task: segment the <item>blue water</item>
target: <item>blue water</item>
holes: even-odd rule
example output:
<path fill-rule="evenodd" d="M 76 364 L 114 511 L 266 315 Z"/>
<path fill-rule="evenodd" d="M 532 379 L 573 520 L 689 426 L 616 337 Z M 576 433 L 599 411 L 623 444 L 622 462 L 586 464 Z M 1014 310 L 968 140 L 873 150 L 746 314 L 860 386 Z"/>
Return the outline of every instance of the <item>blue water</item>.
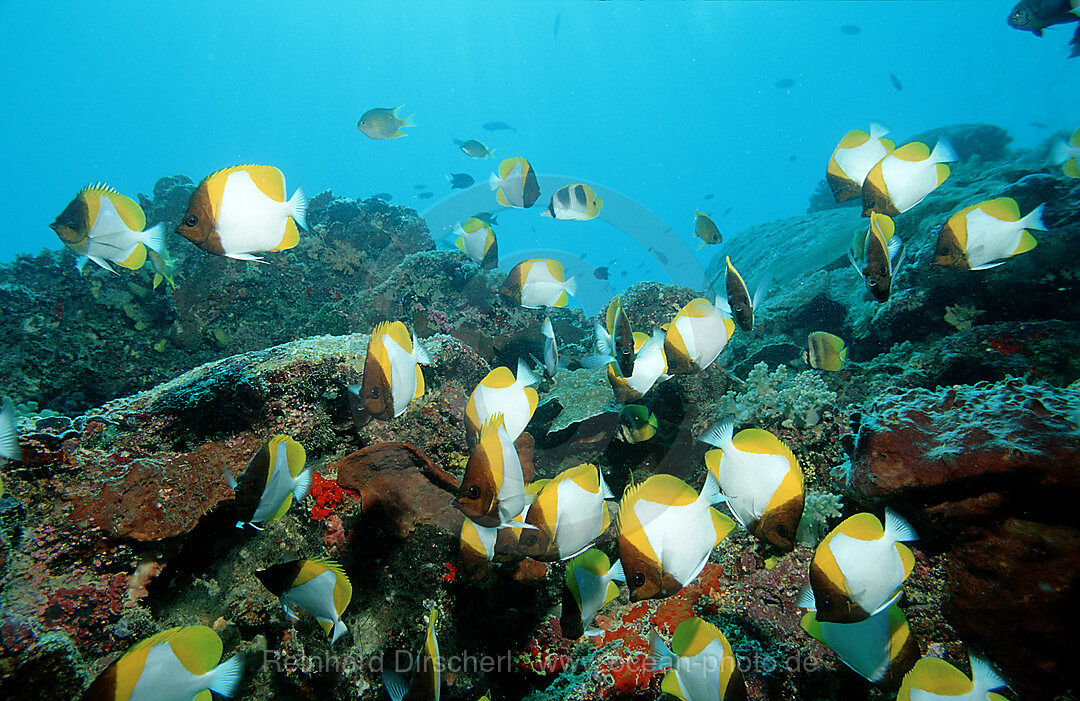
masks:
<path fill-rule="evenodd" d="M 355 198 L 389 191 L 394 202 L 436 215 L 432 233 L 437 239 L 447 234 L 440 223 L 474 213 L 476 201 L 498 209 L 485 181 L 502 157 L 524 155 L 540 173 L 593 182 L 623 194 L 672 228 L 655 242 L 657 250 L 686 249 L 703 265 L 714 251 L 700 251 L 690 229 L 696 209 L 713 214 L 729 245 L 750 225 L 801 213 L 825 170 L 830 153 L 844 132 L 879 120 L 900 140 L 927 129 L 959 122 L 987 122 L 1007 127 L 1022 148 L 1079 125 L 1080 59 L 1065 60 L 1073 25 L 1051 28 L 1042 40 L 1005 24 L 1013 0 L 979 0 L 962 2 L 460 3 L 371 2 L 163 3 L 114 2 L 89 4 L 6 1 L 0 7 L 0 24 L 6 28 L 0 74 L 8 102 L 0 117 L 5 156 L 0 178 L 8 200 L 0 261 L 61 244 L 47 226 L 83 184 L 103 180 L 126 194 L 150 193 L 157 178 L 182 172 L 196 181 L 218 169 L 246 162 L 276 165 L 285 173 L 288 190 L 301 185 L 310 196 L 326 189 Z M 574 273 L 609 264 L 615 289 L 645 278 L 693 282 L 695 272 L 666 271 L 640 242 L 605 222 L 555 222 L 540 218 L 537 209 L 505 212 L 497 230 L 504 262 L 533 249 L 564 252 Z M 360 134 L 355 124 L 365 109 L 400 105 L 416 124 L 404 138 L 376 142 Z M 452 141 L 476 137 L 495 150 L 495 160 L 470 159 Z M 450 190 L 447 173 L 470 172 L 478 185 L 466 195 Z M 517 131 L 486 132 L 482 123 L 507 122 Z M 415 199 L 417 183 L 437 193 L 431 200 Z M 902 80 L 902 92 L 894 88 L 889 72 Z M 173 247 L 190 245 L 172 236 Z"/>

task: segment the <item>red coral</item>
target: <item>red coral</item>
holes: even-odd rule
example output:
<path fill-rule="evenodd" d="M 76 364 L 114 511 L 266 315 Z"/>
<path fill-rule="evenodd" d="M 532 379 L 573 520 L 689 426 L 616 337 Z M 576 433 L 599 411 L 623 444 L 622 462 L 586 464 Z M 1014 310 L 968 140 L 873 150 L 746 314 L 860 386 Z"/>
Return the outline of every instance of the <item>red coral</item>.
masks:
<path fill-rule="evenodd" d="M 1004 355 L 1009 355 L 1017 353 L 1023 353 L 1027 351 L 1027 347 L 1021 342 L 1017 341 L 1010 335 L 989 339 L 989 346 L 994 350 Z"/>
<path fill-rule="evenodd" d="M 354 490 L 341 487 L 335 480 L 326 479 L 320 473 L 315 473 L 310 493 L 314 497 L 316 504 L 311 510 L 313 519 L 319 522 L 331 514 L 347 496 L 351 498 L 359 498 L 359 493 Z"/>
<path fill-rule="evenodd" d="M 448 562 L 443 564 L 447 570 L 446 574 L 442 575 L 441 579 L 442 581 L 451 583 L 455 581 L 458 573 L 458 568 L 451 563 Z"/>

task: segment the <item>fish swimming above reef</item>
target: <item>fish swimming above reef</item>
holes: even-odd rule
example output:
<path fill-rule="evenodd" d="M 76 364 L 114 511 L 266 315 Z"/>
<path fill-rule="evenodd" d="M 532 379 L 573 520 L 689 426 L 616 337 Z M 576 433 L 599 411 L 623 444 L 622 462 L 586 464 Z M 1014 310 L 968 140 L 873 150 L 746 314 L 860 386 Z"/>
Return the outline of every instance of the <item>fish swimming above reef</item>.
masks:
<path fill-rule="evenodd" d="M 643 442 L 652 438 L 656 433 L 658 425 L 657 417 L 645 406 L 633 404 L 626 404 L 620 412 L 620 422 L 616 435 L 625 442 L 632 444 Z"/>
<path fill-rule="evenodd" d="M 507 123 L 499 121 L 494 121 L 492 122 L 488 122 L 482 125 L 483 128 L 488 131 L 497 131 L 506 130 L 516 132 L 516 129 Z"/>
<path fill-rule="evenodd" d="M 133 701 L 137 699 L 152 699 L 156 701 L 191 701 L 210 697 L 209 692 L 228 698 L 235 696 L 243 675 L 243 658 L 238 654 L 219 664 L 223 649 L 220 637 L 211 628 L 204 626 L 182 626 L 168 629 L 137 643 L 100 674 L 82 696 L 83 701 Z"/>
<path fill-rule="evenodd" d="M 899 91 L 903 91 L 903 85 L 900 79 L 893 72 L 889 72 L 890 80 L 895 90 Z"/>
<path fill-rule="evenodd" d="M 606 311 L 604 323 L 597 320 L 594 326 L 594 333 L 597 350 L 596 355 L 586 357 L 582 362 L 586 367 L 597 367 L 616 362 L 620 376 L 628 377 L 633 374 L 638 345 L 629 321 L 622 307 L 620 297 L 616 296 L 610 302 Z"/>
<path fill-rule="evenodd" d="M 1079 21 L 1080 17 L 1080 0 L 1021 0 L 1010 13 L 1007 19 L 1009 25 L 1023 31 L 1030 31 L 1038 37 L 1043 36 L 1043 29 L 1053 25 Z M 1071 50 L 1069 58 L 1080 56 L 1080 26 L 1078 26 L 1070 42 Z"/>
<path fill-rule="evenodd" d="M 1080 128 L 1078 128 L 1067 141 L 1059 141 L 1055 143 L 1051 151 L 1050 160 L 1052 164 L 1063 166 L 1063 171 L 1066 176 L 1073 178 L 1080 178 Z"/>
<path fill-rule="evenodd" d="M 176 266 L 176 260 L 170 256 L 167 247 L 163 246 L 162 253 L 151 248 L 147 247 L 147 257 L 154 271 L 154 276 L 152 282 L 152 288 L 156 290 L 163 281 L 167 283 L 168 287 L 172 288 L 176 287 L 176 283 L 173 278 L 174 270 Z"/>
<path fill-rule="evenodd" d="M 622 374 L 617 363 L 613 362 L 608 363 L 607 376 L 616 401 L 623 404 L 639 399 L 647 393 L 657 382 L 669 379 L 667 359 L 664 352 L 665 334 L 662 329 L 655 329 L 651 337 L 639 331 L 633 334 L 635 355 L 632 375 L 627 376 Z"/>
<path fill-rule="evenodd" d="M 523 557 L 518 551 L 517 542 L 524 525 L 524 517 L 527 513 L 527 508 L 512 521 L 513 527 L 503 528 L 491 528 L 480 526 L 470 519 L 466 518 L 462 520 L 459 549 L 462 563 L 462 573 L 470 580 L 476 582 L 481 581 L 487 577 L 491 569 L 491 563 L 501 564 L 519 561 Z M 537 494 L 546 480 L 526 484 L 526 493 Z"/>
<path fill-rule="evenodd" d="M 593 274 L 596 279 L 603 280 L 608 280 L 610 276 L 610 271 L 608 267 L 604 266 L 601 266 L 594 269 Z"/>
<path fill-rule="evenodd" d="M 483 425 L 497 415 L 502 416 L 505 429 L 511 441 L 516 440 L 524 431 L 537 407 L 538 395 L 534 387 L 541 380 L 527 363 L 519 358 L 516 378 L 508 367 L 502 366 L 492 369 L 473 390 L 466 405 L 465 414 L 466 431 L 471 444 L 480 437 Z"/>
<path fill-rule="evenodd" d="M 18 439 L 18 430 L 16 422 L 16 412 L 12 400 L 5 395 L 2 399 L 2 409 L 0 409 L 0 457 L 9 460 L 22 460 L 22 451 Z"/>
<path fill-rule="evenodd" d="M 247 524 L 254 525 L 281 518 L 295 501 L 302 501 L 310 489 L 313 478 L 313 471 L 306 463 L 306 453 L 302 445 L 288 436 L 279 434 L 267 441 L 252 457 L 243 473 L 236 479 L 225 469 L 225 477 L 236 493 L 237 528 Z"/>
<path fill-rule="evenodd" d="M 666 328 L 665 351 L 670 373 L 683 374 L 698 372 L 710 366 L 723 350 L 734 331 L 735 323 L 728 314 L 721 299 L 716 306 L 703 298 L 697 298 L 686 304 Z"/>
<path fill-rule="evenodd" d="M 478 443 L 472 451 L 465 469 L 454 506 L 479 526 L 490 528 L 532 528 L 514 520 L 538 497 L 526 490 L 520 459 L 513 441 L 508 434 L 501 414 L 496 414 L 483 425 Z"/>
<path fill-rule="evenodd" d="M 423 191 L 425 192 L 420 192 L 414 195 L 418 199 L 426 200 L 434 197 L 434 193 L 429 191 Z"/>
<path fill-rule="evenodd" d="M 796 605 L 816 609 L 818 622 L 852 623 L 864 620 L 885 610 L 901 596 L 903 584 L 914 568 L 914 555 L 901 543 L 919 538 L 911 527 L 896 511 L 886 508 L 884 528 L 876 516 L 869 513 L 859 513 L 846 519 L 830 532 L 818 546 L 810 567 L 809 585 L 800 592 Z"/>
<path fill-rule="evenodd" d="M 653 475 L 641 483 L 629 485 L 620 500 L 617 518 L 619 555 L 632 601 L 667 597 L 676 593 L 698 576 L 707 562 L 713 548 L 722 541 L 735 526 L 735 522 L 711 507 L 725 499 L 714 476 L 709 472 L 700 494 L 679 478 L 665 474 Z"/>
<path fill-rule="evenodd" d="M 255 253 L 291 249 L 299 242 L 298 228 L 307 230 L 306 219 L 307 199 L 299 187 L 289 199 L 285 200 L 285 182 L 283 174 L 274 166 L 242 165 L 221 170 L 206 177 L 192 195 L 185 213 L 175 231 L 206 252 L 246 261 L 262 261 Z"/>
<path fill-rule="evenodd" d="M 427 628 L 423 646 L 415 658 L 408 656 L 413 668 L 413 675 L 410 683 L 406 684 L 403 674 L 406 670 L 383 669 L 383 680 L 387 693 L 392 701 L 439 701 L 441 693 L 441 672 L 444 664 L 440 661 L 440 653 L 435 631 L 435 625 L 439 614 L 434 607 L 429 610 Z"/>
<path fill-rule="evenodd" d="M 871 682 L 885 688 L 896 688 L 906 673 L 914 666 L 920 655 L 918 642 L 912 634 L 906 617 L 900 608 L 894 604 L 865 620 L 855 623 L 831 623 L 818 621 L 814 612 L 810 611 L 803 616 L 802 626 L 808 634 L 834 651 L 847 666 Z"/>
<path fill-rule="evenodd" d="M 488 149 L 482 142 L 472 139 L 464 141 L 455 139 L 454 143 L 459 146 L 460 150 L 467 155 L 471 157 L 484 159 L 493 155 L 493 151 Z"/>
<path fill-rule="evenodd" d="M 545 484 L 528 510 L 525 522 L 535 527 L 521 533 L 518 541 L 519 553 L 542 562 L 552 562 L 571 558 L 587 550 L 597 538 L 607 530 L 610 524 L 610 517 L 605 499 L 615 499 L 598 467 L 586 463 L 564 470 Z"/>
<path fill-rule="evenodd" d="M 734 435 L 734 419 L 729 417 L 716 424 L 699 439 L 716 447 L 705 454 L 706 465 L 727 498 L 726 504 L 737 521 L 759 539 L 785 549 L 793 549 L 797 529 L 803 512 L 805 493 L 802 469 L 790 449 L 770 432 L 760 429 L 746 429 Z"/>
<path fill-rule="evenodd" d="M 560 220 L 586 221 L 598 216 L 603 206 L 603 201 L 590 186 L 582 184 L 572 184 L 559 189 L 552 196 L 548 206 L 540 215 Z"/>
<path fill-rule="evenodd" d="M 148 248 L 159 252 L 165 250 L 165 230 L 163 222 L 145 230 L 145 216 L 140 206 L 133 200 L 119 193 L 104 183 L 97 183 L 81 189 L 50 226 L 68 249 L 84 260 L 88 259 L 110 272 L 114 272 L 111 262 L 133 270 L 139 269 L 146 261 Z"/>
<path fill-rule="evenodd" d="M 505 281 L 500 289 L 501 293 L 513 301 L 526 308 L 537 308 L 542 306 L 565 307 L 568 303 L 568 295 L 576 295 L 577 285 L 574 276 L 567 279 L 561 262 L 549 259 L 531 259 L 519 263 L 509 272 Z"/>
<path fill-rule="evenodd" d="M 1030 230 L 1047 230 L 1041 216 L 1044 205 L 1040 205 L 1021 218 L 1015 199 L 1005 197 L 979 203 L 965 208 L 950 217 L 939 232 L 934 260 L 936 264 L 955 269 L 984 270 L 1004 264 L 1007 258 L 1032 250 L 1038 244 Z"/>
<path fill-rule="evenodd" d="M 702 242 L 699 246 L 699 250 L 704 248 L 708 245 L 714 245 L 722 242 L 722 235 L 718 228 L 709 216 L 701 212 L 697 212 L 695 216 L 694 225 L 694 236 L 702 240 Z"/>
<path fill-rule="evenodd" d="M 496 198 L 500 205 L 515 208 L 529 208 L 536 202 L 540 195 L 540 191 L 536 175 L 529 161 L 521 157 L 504 159 L 500 164 L 498 173 L 491 174 L 489 178 L 489 187 L 496 192 Z"/>
<path fill-rule="evenodd" d="M 478 212 L 472 216 L 493 226 L 498 225 L 498 216 L 490 212 Z"/>
<path fill-rule="evenodd" d="M 889 216 L 873 212 L 865 235 L 857 234 L 848 255 L 850 261 L 863 279 L 867 289 L 878 302 L 887 302 L 890 296 L 893 280 L 901 268 L 906 252 L 906 246 L 901 238 L 896 235 L 893 221 Z"/>
<path fill-rule="evenodd" d="M 541 334 L 544 338 L 543 363 L 545 371 L 549 377 L 554 377 L 559 368 L 567 366 L 565 362 L 560 364 L 559 352 L 554 330 L 550 317 L 545 317 L 541 327 Z"/>
<path fill-rule="evenodd" d="M 937 699 L 952 701 L 1006 701 L 1006 697 L 991 691 L 1008 686 L 1007 682 L 1000 676 L 987 659 L 969 651 L 969 661 L 972 672 L 971 678 L 955 667 L 942 659 L 927 657 L 921 658 L 905 676 L 897 696 L 897 701 L 931 701 Z"/>
<path fill-rule="evenodd" d="M 686 701 L 745 701 L 746 689 L 735 653 L 723 633 L 712 624 L 698 617 L 682 620 L 674 631 L 670 650 L 654 630 L 650 635 L 650 655 L 646 664 L 647 671 L 652 672 L 668 669 L 661 685 L 661 691 Z"/>
<path fill-rule="evenodd" d="M 339 564 L 326 558 L 314 558 L 293 560 L 256 571 L 255 575 L 272 594 L 278 597 L 289 619 L 299 619 L 296 608 L 301 608 L 314 616 L 333 644 L 348 630 L 341 617 L 351 601 L 352 585 Z"/>
<path fill-rule="evenodd" d="M 620 596 L 619 587 L 613 582 L 625 580 L 620 561 L 610 562 L 606 554 L 592 547 L 568 562 L 565 575 L 565 585 L 560 623 L 564 637 L 573 641 L 584 635 L 592 637 L 604 633 L 601 629 L 593 625 L 593 620 L 602 607 Z"/>
<path fill-rule="evenodd" d="M 809 333 L 803 353 L 803 360 L 811 368 L 833 372 L 839 372 L 846 364 L 848 350 L 846 344 L 842 338 L 831 333 L 819 331 Z"/>
<path fill-rule="evenodd" d="M 447 177 L 452 189 L 466 189 L 473 186 L 475 183 L 475 179 L 470 175 L 466 173 L 450 173 Z"/>
<path fill-rule="evenodd" d="M 407 121 L 413 116 L 411 115 L 400 120 L 395 113 L 401 106 L 393 108 L 374 108 L 367 111 L 361 116 L 357 126 L 358 130 L 372 139 L 382 140 L 401 137 L 406 135 L 400 128 L 415 126 Z"/>
<path fill-rule="evenodd" d="M 872 123 L 869 132 L 858 129 L 850 131 L 843 137 L 831 156 L 826 173 L 826 180 L 837 203 L 855 199 L 861 196 L 863 183 L 872 168 L 883 158 L 895 149 L 894 141 L 884 138 L 890 131 L 879 124 Z"/>
<path fill-rule="evenodd" d="M 401 321 L 379 323 L 369 337 L 362 384 L 358 387 L 354 385 L 348 388 L 371 417 L 387 420 L 401 415 L 413 399 L 423 396 L 425 389 L 424 375 L 419 365 L 432 365 L 434 361 L 428 350 L 408 330 Z"/>
<path fill-rule="evenodd" d="M 726 259 L 726 273 L 725 284 L 727 308 L 725 312 L 734 318 L 735 323 L 744 331 L 751 331 L 754 324 L 754 314 L 763 304 L 769 283 L 768 279 L 760 281 L 752 301 L 751 299 L 745 281 L 732 264 L 729 255 Z"/>
<path fill-rule="evenodd" d="M 946 162 L 957 161 L 957 155 L 949 143 L 942 137 L 931 152 L 922 142 L 911 142 L 892 151 L 871 168 L 862 185 L 863 216 L 868 218 L 873 211 L 893 217 L 907 211 L 919 203 L 949 177 L 950 169 Z"/>
<path fill-rule="evenodd" d="M 455 245 L 484 270 L 494 269 L 498 267 L 498 249 L 497 240 L 490 224 L 476 217 L 471 217 L 461 224 L 454 226 L 458 235 Z"/>

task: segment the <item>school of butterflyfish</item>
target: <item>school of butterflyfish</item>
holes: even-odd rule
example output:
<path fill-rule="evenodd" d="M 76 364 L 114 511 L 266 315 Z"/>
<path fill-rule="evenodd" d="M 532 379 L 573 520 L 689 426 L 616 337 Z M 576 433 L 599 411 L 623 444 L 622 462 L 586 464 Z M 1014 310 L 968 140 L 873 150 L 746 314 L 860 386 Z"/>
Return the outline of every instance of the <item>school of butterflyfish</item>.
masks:
<path fill-rule="evenodd" d="M 627 588 L 630 601 L 670 597 L 692 582 L 733 529 L 742 528 L 771 548 L 792 550 L 806 497 L 801 466 L 789 447 L 772 433 L 723 417 L 699 438 L 709 445 L 700 489 L 666 473 L 631 482 L 617 501 L 598 465 L 578 464 L 549 479 L 527 480 L 517 446 L 538 405 L 539 372 L 553 379 L 569 362 L 560 356 L 552 321 L 545 316 L 540 326 L 541 359 L 494 369 L 474 388 L 462 416 L 471 450 L 454 504 L 465 517 L 460 535 L 461 570 L 472 581 L 488 577 L 495 567 L 527 558 L 566 564 L 561 629 L 569 638 L 597 635 L 596 615 Z M 869 682 L 899 689 L 898 699 L 1001 699 L 991 691 L 1006 685 L 987 660 L 971 654 L 972 678 L 943 660 L 919 657 L 919 647 L 898 604 L 916 559 L 905 544 L 918 537 L 900 514 L 886 508 L 883 521 L 869 512 L 844 519 L 817 547 L 796 606 L 807 609 L 801 626 Z M 629 444 L 651 440 L 661 424 L 639 400 L 671 376 L 702 372 L 717 360 L 735 331 L 751 332 L 764 301 L 769 280 L 758 280 L 754 294 L 728 256 L 723 295 L 691 300 L 660 328 L 634 330 L 618 296 L 595 323 L 595 354 L 578 359 L 585 368 L 605 368 L 615 401 L 622 405 L 616 436 Z M 948 178 L 956 153 L 943 138 L 932 147 L 916 141 L 897 147 L 880 124 L 846 133 L 830 157 L 825 178 L 837 202 L 860 199 L 867 224 L 854 234 L 848 256 L 874 300 L 886 303 L 904 265 L 906 245 L 892 217 L 912 209 Z M 271 165 L 238 165 L 212 173 L 199 183 L 175 232 L 208 253 L 244 261 L 262 261 L 261 255 L 293 248 L 305 228 L 306 197 L 299 188 L 288 198 L 283 174 Z M 192 699 L 234 695 L 244 669 L 237 655 L 220 664 L 222 640 L 204 625 L 166 630 L 134 645 L 93 682 L 86 699 Z M 156 281 L 172 282 L 163 223 L 149 227 L 137 202 L 100 183 L 83 187 L 50 226 L 73 253 L 110 271 L 152 264 Z M 1041 205 L 1023 214 L 1014 199 L 1001 197 L 967 205 L 947 218 L 938 233 L 933 263 L 960 271 L 997 267 L 1037 245 L 1032 231 L 1045 231 Z M 732 647 L 719 629 L 701 618 L 688 618 L 675 628 L 670 647 L 655 631 L 650 638 L 649 671 L 664 672 L 662 691 L 687 701 L 745 698 L 746 691 Z M 356 420 L 394 421 L 425 393 L 424 367 L 435 360 L 400 320 L 377 324 L 369 338 L 362 384 L 348 387 Z M 280 434 L 260 447 L 241 476 L 224 475 L 236 494 L 237 527 L 260 528 L 305 498 L 313 479 L 300 443 Z M 315 557 L 276 563 L 254 574 L 279 599 L 288 618 L 312 615 L 332 644 L 349 634 L 343 616 L 353 594 L 349 579 L 336 561 Z M 558 260 L 530 258 L 512 267 L 499 292 L 526 308 L 565 307 L 577 286 Z M 525 157 L 504 158 L 489 180 L 497 206 L 527 210 L 542 200 L 536 172 Z M 439 699 L 441 686 L 433 608 L 421 654 L 425 664 L 408 679 L 389 671 L 383 678 L 391 699 Z M 494 214 L 480 212 L 457 225 L 459 251 L 487 270 L 499 266 Z M 589 184 L 570 184 L 552 193 L 541 215 L 562 221 L 588 221 L 602 212 L 603 200 Z M 816 370 L 839 372 L 847 365 L 848 348 L 842 337 L 818 330 L 806 338 L 803 361 Z M 399 139 L 410 124 L 392 109 L 378 107 L 363 114 L 357 129 L 374 140 Z M 1069 177 L 1080 177 L 1080 129 L 1052 149 L 1051 160 Z M 0 417 L 0 457 L 20 460 L 13 405 L 5 397 Z M 708 214 L 696 212 L 692 232 L 705 246 L 721 243 L 722 235 Z M 457 141 L 462 152 L 473 159 L 491 158 L 494 152 L 478 140 Z M 593 546 L 613 529 L 619 557 L 614 561 Z"/>

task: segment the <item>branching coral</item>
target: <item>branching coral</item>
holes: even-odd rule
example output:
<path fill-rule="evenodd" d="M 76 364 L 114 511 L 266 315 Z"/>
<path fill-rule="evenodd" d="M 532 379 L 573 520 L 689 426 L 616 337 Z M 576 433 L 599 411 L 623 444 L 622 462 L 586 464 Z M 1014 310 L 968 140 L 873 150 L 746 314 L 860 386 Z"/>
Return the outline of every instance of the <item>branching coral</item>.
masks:
<path fill-rule="evenodd" d="M 796 539 L 799 544 L 813 547 L 817 545 L 830 530 L 828 519 L 840 517 L 842 513 L 843 503 L 841 495 L 829 492 L 824 492 L 813 490 L 808 490 L 805 495 L 803 513 L 797 531 Z"/>
<path fill-rule="evenodd" d="M 770 373 L 767 364 L 762 362 L 752 368 L 747 378 L 745 388 L 742 392 L 728 391 L 720 404 L 722 413 L 735 415 L 737 424 L 744 425 L 749 424 L 760 425 L 773 423 L 779 420 L 792 422 L 796 426 L 813 426 L 819 422 L 822 408 L 835 403 L 837 396 L 818 375 L 811 371 L 802 371 L 793 375 L 782 365 Z"/>

